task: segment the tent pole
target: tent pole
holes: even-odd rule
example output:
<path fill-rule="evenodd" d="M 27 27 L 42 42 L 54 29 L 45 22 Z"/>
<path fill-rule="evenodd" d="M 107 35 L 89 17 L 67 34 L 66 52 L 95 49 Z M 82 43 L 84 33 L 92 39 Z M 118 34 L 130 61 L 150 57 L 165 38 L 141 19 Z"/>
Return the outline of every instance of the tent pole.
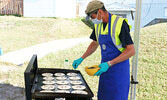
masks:
<path fill-rule="evenodd" d="M 136 0 L 136 7 L 135 16 L 135 20 L 134 35 L 134 44 L 136 53 L 133 57 L 132 66 L 131 83 L 131 87 L 130 100 L 135 100 L 136 94 L 136 84 L 138 84 L 137 79 L 137 71 L 138 61 L 139 47 L 139 39 L 140 27 L 141 13 L 141 8 L 142 0 Z"/>

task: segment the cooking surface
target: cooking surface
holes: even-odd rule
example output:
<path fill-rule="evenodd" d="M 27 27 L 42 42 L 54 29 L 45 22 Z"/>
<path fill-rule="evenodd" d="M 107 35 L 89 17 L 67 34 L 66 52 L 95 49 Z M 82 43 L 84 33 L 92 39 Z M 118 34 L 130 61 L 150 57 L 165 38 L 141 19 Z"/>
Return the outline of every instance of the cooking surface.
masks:
<path fill-rule="evenodd" d="M 44 68 L 42 68 L 38 70 L 35 80 L 35 82 L 32 88 L 32 96 L 35 97 L 68 97 L 77 97 L 75 96 L 82 97 L 92 97 L 93 95 L 93 94 L 88 86 L 86 82 L 79 71 L 74 70 L 60 69 Z M 48 80 L 44 80 L 48 77 L 50 77 L 54 78 L 49 81 L 54 81 L 53 84 L 48 84 L 52 86 L 49 86 L 47 85 L 42 82 L 46 82 Z M 73 81 L 78 81 L 79 84 L 72 84 Z M 61 82 L 59 81 L 63 81 L 62 85 L 60 83 L 58 84 L 56 83 Z M 45 86 L 47 87 L 43 88 L 45 84 Z M 64 76 L 66 78 L 63 78 Z M 65 84 L 63 84 L 63 83 L 67 83 Z M 62 78 L 60 78 L 61 76 Z M 54 89 L 53 87 L 54 85 Z"/>
<path fill-rule="evenodd" d="M 91 90 L 80 72 L 81 71 L 75 70 L 62 69 L 52 68 L 38 68 L 38 66 L 37 55 L 33 55 L 24 73 L 25 85 L 26 100 L 33 100 L 31 99 L 40 100 L 53 100 L 56 98 L 65 98 L 68 100 L 92 100 L 93 94 Z M 63 77 L 65 78 L 62 78 Z"/>

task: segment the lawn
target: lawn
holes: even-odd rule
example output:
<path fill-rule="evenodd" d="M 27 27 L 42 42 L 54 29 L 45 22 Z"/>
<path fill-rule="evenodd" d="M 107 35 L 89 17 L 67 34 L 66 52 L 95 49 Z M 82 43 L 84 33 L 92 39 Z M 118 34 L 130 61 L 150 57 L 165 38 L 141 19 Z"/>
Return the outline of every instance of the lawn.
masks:
<path fill-rule="evenodd" d="M 81 21 L 82 19 L 83 18 L 72 19 L 54 18 L 26 18 L 22 17 L 6 16 L 0 16 L 0 46 L 3 50 L 4 54 L 5 53 L 23 48 L 31 46 L 37 44 L 45 42 L 59 39 L 72 38 L 84 37 L 89 35 L 91 31 L 91 29 Z"/>
<path fill-rule="evenodd" d="M 151 26 L 141 29 L 140 40 L 139 58 L 138 73 L 138 78 L 139 84 L 137 87 L 137 99 L 140 100 L 167 100 L 167 39 L 167 23 L 161 23 L 163 24 L 159 24 Z"/>
<path fill-rule="evenodd" d="M 167 35 L 167 23 L 163 23 L 151 26 L 141 29 L 140 38 L 138 66 L 138 78 L 139 84 L 137 85 L 136 100 L 167 100 L 167 39 L 166 41 Z M 72 69 L 72 65 L 71 65 L 73 61 L 74 60 L 82 56 L 86 49 L 89 44 L 90 43 L 85 43 L 76 46 L 72 48 L 49 54 L 43 58 L 38 60 L 38 63 L 39 67 L 52 68 L 63 68 L 63 63 L 65 59 L 68 59 L 70 63 L 70 69 Z M 91 77 L 86 74 L 83 67 L 87 66 L 99 64 L 101 56 L 100 55 L 100 48 L 98 48 L 96 52 L 92 55 L 83 61 L 83 63 L 79 66 L 78 70 L 80 70 L 90 87 L 94 94 L 96 95 L 97 91 L 98 84 L 98 77 Z M 6 72 L 8 73 L 1 73 L 0 75 L 0 79 L 4 79 L 2 78 L 6 77 L 9 79 L 4 82 L 11 84 L 18 85 L 16 86 L 24 87 L 24 78 L 23 73 L 28 63 L 27 61 L 23 66 L 19 67 L 17 67 L 17 70 Z M 88 34 L 92 31 L 86 26 L 84 28 L 89 30 L 80 30 Z M 76 20 L 75 21 L 74 19 L 69 21 L 74 21 L 73 24 L 78 23 L 80 23 L 78 19 Z M 45 20 L 61 20 L 59 19 L 45 18 L 47 19 Z M 34 39 L 38 39 L 34 34 Z M 3 39 L 7 42 L 8 39 Z M 40 18 L 44 20 L 46 19 L 44 18 Z M 133 31 L 131 34 L 134 35 Z M 66 19 L 64 19 L 68 21 L 70 20 Z M 65 36 L 64 38 L 68 37 Z M 49 41 L 49 38 L 48 40 L 45 41 Z M 43 39 L 42 36 L 41 39 Z M 6 65 L 5 62 L 4 65 Z M 61 30 L 64 31 L 66 30 Z M 69 30 L 72 31 L 74 30 Z M 64 33 L 63 31 L 62 34 Z M 69 34 L 71 33 L 70 31 Z"/>

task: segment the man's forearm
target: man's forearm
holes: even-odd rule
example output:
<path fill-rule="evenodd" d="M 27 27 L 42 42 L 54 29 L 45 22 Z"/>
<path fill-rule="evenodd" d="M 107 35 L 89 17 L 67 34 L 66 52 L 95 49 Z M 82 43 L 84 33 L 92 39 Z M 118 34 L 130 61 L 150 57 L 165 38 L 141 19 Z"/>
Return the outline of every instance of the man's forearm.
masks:
<path fill-rule="evenodd" d="M 126 48 L 119 56 L 108 62 L 109 63 L 112 65 L 113 65 L 126 60 L 135 54 L 135 51 L 133 43 L 132 45 L 130 45 L 126 46 Z"/>
<path fill-rule="evenodd" d="M 90 55 L 95 51 L 96 51 L 96 50 L 99 45 L 96 41 L 92 41 L 86 51 L 83 55 L 82 58 L 84 59 Z"/>

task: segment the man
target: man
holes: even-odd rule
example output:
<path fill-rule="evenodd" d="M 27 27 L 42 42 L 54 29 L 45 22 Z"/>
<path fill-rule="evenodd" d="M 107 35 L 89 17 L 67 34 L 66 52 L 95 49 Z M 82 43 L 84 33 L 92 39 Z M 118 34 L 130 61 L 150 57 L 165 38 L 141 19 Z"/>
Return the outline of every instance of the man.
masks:
<path fill-rule="evenodd" d="M 81 64 L 83 60 L 94 52 L 100 44 L 101 50 L 101 56 L 102 54 L 101 64 L 98 66 L 101 68 L 97 73 L 96 71 L 95 75 L 100 76 L 99 82 L 98 93 L 98 99 L 101 100 L 127 100 L 128 98 L 129 89 L 130 81 L 129 62 L 129 58 L 135 54 L 135 50 L 134 47 L 133 42 L 130 35 L 130 25 L 128 25 L 127 20 L 110 13 L 105 9 L 104 5 L 101 1 L 93 0 L 88 5 L 86 11 L 85 11 L 87 15 L 86 20 L 87 20 L 91 17 L 92 22 L 93 22 L 95 27 L 90 37 L 90 38 L 94 40 L 92 41 L 86 51 L 81 58 L 78 59 L 73 62 L 73 66 L 75 69 Z"/>

